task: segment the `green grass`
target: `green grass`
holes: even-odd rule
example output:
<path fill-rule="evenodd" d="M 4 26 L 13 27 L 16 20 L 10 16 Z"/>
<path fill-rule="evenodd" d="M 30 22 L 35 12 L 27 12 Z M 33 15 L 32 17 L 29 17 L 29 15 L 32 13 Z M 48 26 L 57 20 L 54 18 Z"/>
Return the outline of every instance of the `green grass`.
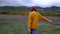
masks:
<path fill-rule="evenodd" d="M 27 26 L 24 22 L 24 24 L 16 22 L 11 22 L 7 24 L 1 24 L 0 27 L 0 34 L 29 34 L 27 27 Z M 60 34 L 60 28 L 58 27 L 56 26 L 58 25 L 46 24 L 41 24 L 40 26 L 39 24 L 38 33 L 39 34 Z"/>
<path fill-rule="evenodd" d="M 45 24 L 43 24 L 39 26 L 38 30 L 40 34 L 60 34 L 60 28 L 58 27 L 57 26 L 57 25 Z"/>

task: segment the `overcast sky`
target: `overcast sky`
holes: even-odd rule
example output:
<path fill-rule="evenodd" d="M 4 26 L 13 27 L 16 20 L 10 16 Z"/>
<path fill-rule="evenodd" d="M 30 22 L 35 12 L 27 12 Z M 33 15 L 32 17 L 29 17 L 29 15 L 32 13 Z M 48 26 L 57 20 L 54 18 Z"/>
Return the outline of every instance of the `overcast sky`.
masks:
<path fill-rule="evenodd" d="M 34 6 L 47 7 L 56 6 L 60 7 L 60 0 L 0 0 L 0 6 L 25 6 L 29 7 Z"/>

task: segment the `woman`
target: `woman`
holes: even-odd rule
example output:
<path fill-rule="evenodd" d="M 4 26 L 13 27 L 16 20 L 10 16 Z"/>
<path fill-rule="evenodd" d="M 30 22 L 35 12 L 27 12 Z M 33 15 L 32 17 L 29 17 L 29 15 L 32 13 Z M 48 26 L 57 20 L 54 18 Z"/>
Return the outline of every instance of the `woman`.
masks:
<path fill-rule="evenodd" d="M 28 29 L 30 33 L 31 34 L 39 34 L 37 33 L 38 23 L 39 20 L 44 20 L 49 22 L 53 22 L 51 20 L 47 19 L 47 18 L 42 16 L 40 13 L 36 12 L 36 8 L 34 7 L 33 6 L 30 13 L 29 11 L 28 22 Z"/>

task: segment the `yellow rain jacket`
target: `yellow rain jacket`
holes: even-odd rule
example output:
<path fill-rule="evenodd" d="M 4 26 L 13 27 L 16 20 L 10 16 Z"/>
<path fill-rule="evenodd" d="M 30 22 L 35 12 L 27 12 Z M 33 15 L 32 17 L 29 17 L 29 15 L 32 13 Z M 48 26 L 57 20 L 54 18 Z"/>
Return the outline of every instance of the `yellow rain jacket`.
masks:
<path fill-rule="evenodd" d="M 31 29 L 29 28 L 33 29 L 37 29 L 38 27 L 38 21 L 43 20 L 48 21 L 48 19 L 42 16 L 41 15 L 40 13 L 33 11 L 34 12 L 29 12 L 28 21 L 28 28 Z"/>

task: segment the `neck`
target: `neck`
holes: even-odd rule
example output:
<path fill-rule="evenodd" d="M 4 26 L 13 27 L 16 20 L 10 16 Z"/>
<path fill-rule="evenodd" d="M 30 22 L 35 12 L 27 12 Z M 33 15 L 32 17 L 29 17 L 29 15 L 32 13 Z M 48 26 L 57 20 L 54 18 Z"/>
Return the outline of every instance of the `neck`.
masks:
<path fill-rule="evenodd" d="M 36 11 L 31 11 L 34 12 Z"/>

